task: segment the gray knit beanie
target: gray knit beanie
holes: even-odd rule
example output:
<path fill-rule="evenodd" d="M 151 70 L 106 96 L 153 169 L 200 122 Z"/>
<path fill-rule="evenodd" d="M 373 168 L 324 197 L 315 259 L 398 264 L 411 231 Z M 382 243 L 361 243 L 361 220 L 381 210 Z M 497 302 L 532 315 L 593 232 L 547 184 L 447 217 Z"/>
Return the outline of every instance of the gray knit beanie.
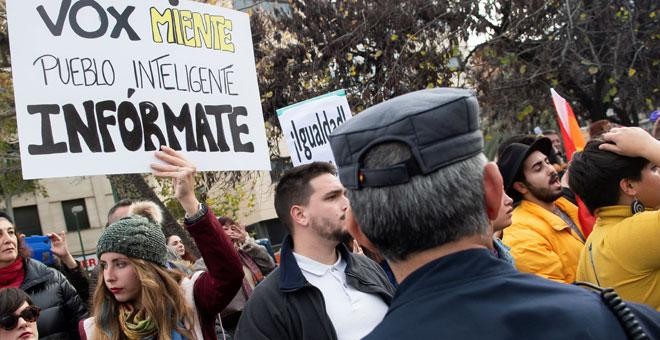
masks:
<path fill-rule="evenodd" d="M 103 253 L 112 252 L 123 254 L 131 258 L 137 258 L 152 262 L 162 266 L 166 268 L 166 254 L 167 252 L 166 239 L 159 225 L 144 217 L 136 215 L 118 220 L 105 229 L 98 241 L 96 254 L 99 259 Z"/>

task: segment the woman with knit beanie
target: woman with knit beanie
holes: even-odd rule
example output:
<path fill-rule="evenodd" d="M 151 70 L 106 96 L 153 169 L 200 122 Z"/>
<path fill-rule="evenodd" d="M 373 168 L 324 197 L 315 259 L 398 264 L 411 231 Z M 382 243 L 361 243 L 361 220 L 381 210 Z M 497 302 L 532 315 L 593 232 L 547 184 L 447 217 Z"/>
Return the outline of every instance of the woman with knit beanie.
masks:
<path fill-rule="evenodd" d="M 104 231 L 97 243 L 97 253 L 101 269 L 97 286 L 94 295 L 92 317 L 81 323 L 80 332 L 83 339 L 152 339 L 157 340 L 184 339 L 216 339 L 214 326 L 216 316 L 229 302 L 240 288 L 243 276 L 241 262 L 230 241 L 211 212 L 197 200 L 194 194 L 194 180 L 195 168 L 173 149 L 164 146 L 155 155 L 162 163 L 151 165 L 155 176 L 172 178 L 175 196 L 186 212 L 185 227 L 194 239 L 207 265 L 207 272 L 196 272 L 189 278 L 179 271 L 166 269 L 166 239 L 159 225 L 142 216 L 131 216 L 115 222 Z"/>
<path fill-rule="evenodd" d="M 10 217 L 4 213 L 0 213 L 0 288 L 19 288 L 26 292 L 34 303 L 43 311 L 42 321 L 38 326 L 41 339 L 78 339 L 77 324 L 86 314 L 86 308 L 74 287 L 61 272 L 57 271 L 30 257 L 30 252 L 22 238 L 17 235 L 15 227 Z"/>

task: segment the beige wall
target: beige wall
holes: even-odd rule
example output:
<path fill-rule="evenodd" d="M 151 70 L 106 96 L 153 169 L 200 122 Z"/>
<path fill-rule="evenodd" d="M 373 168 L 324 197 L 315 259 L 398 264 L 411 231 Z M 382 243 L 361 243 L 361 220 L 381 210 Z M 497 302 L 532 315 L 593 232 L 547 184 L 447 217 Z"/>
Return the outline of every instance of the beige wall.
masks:
<path fill-rule="evenodd" d="M 254 208 L 248 211 L 246 208 L 239 212 L 239 216 L 247 216 L 243 218 L 241 222 L 247 225 L 253 224 L 262 221 L 275 218 L 277 218 L 274 207 L 274 185 L 272 185 L 269 172 L 265 171 L 260 171 L 253 191 L 256 199 Z"/>
<path fill-rule="evenodd" d="M 44 234 L 53 232 L 66 231 L 66 226 L 61 201 L 77 199 L 84 199 L 89 221 L 90 229 L 82 230 L 81 234 L 85 250 L 89 254 L 95 252 L 96 242 L 106 222 L 107 212 L 114 204 L 110 183 L 105 176 L 87 176 L 85 177 L 72 177 L 40 180 L 41 185 L 45 187 L 49 197 L 44 197 L 35 193 L 27 193 L 13 198 L 13 207 L 20 207 L 33 205 L 37 206 L 41 227 Z M 71 252 L 75 256 L 81 253 L 80 243 L 77 232 L 66 232 L 67 243 Z"/>

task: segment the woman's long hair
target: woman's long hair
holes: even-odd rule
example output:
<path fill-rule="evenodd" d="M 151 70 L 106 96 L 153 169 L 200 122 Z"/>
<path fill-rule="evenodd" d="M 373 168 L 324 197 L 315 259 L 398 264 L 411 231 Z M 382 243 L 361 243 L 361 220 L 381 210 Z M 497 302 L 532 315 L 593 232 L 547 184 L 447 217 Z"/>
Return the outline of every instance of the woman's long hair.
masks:
<path fill-rule="evenodd" d="M 135 269 L 137 277 L 141 284 L 141 288 L 135 302 L 135 307 L 144 309 L 146 313 L 156 323 L 157 335 L 156 340 L 171 340 L 171 330 L 175 330 L 187 339 L 195 339 L 194 333 L 195 315 L 191 308 L 185 299 L 179 283 L 183 278 L 183 274 L 177 271 L 168 270 L 150 262 L 139 259 L 128 258 Z M 119 322 L 120 304 L 106 287 L 103 276 L 103 272 L 101 269 L 93 298 L 93 315 L 95 319 L 95 335 L 93 340 L 119 340 L 124 338 Z"/>

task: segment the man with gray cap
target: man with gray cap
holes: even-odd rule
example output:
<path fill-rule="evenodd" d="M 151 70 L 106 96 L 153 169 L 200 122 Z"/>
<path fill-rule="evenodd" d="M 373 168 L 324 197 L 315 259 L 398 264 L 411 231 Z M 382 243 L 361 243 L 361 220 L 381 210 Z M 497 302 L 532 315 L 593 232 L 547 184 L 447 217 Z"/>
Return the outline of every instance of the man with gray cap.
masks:
<path fill-rule="evenodd" d="M 366 110 L 334 131 L 330 140 L 341 181 L 347 189 L 355 220 L 350 217 L 349 228 L 361 244 L 378 249 L 390 263 L 400 285 L 384 319 L 365 339 L 508 339 L 515 338 L 548 339 L 619 339 L 627 336 L 616 317 L 596 294 L 573 286 L 560 284 L 520 272 L 493 256 L 489 249 L 492 245 L 489 219 L 495 219 L 502 202 L 502 178 L 495 164 L 487 162 L 482 153 L 483 141 L 479 128 L 478 103 L 471 91 L 459 89 L 431 89 L 410 93 L 387 101 Z M 629 307 L 643 320 L 636 324 L 640 331 L 659 337 L 658 312 L 637 305 Z"/>

